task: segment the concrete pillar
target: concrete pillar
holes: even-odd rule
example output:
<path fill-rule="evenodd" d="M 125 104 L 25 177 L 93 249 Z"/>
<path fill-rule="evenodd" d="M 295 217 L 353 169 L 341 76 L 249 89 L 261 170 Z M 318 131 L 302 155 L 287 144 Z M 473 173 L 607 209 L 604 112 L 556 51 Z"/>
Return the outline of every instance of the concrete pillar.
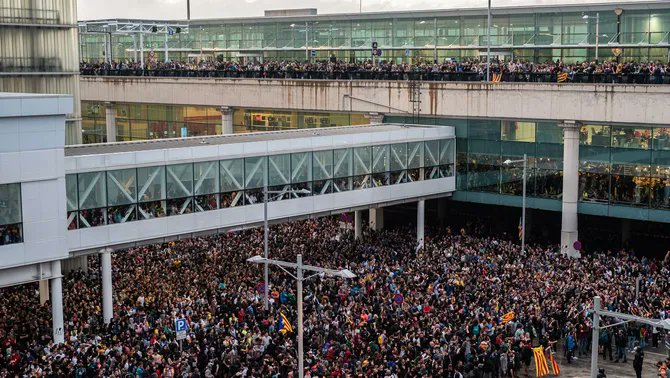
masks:
<path fill-rule="evenodd" d="M 442 229 L 445 225 L 446 221 L 447 203 L 447 199 L 445 198 L 441 198 L 437 199 L 437 208 L 439 224 Z"/>
<path fill-rule="evenodd" d="M 368 113 L 367 117 L 370 121 L 370 124 L 379 124 L 383 123 L 383 121 L 384 115 L 381 113 L 371 112 L 373 113 Z"/>
<path fill-rule="evenodd" d="M 384 225 L 384 217 L 383 208 L 371 208 L 369 211 L 369 228 L 374 231 L 379 231 L 383 229 Z"/>
<path fill-rule="evenodd" d="M 116 125 L 114 108 L 112 103 L 108 102 L 105 102 L 106 124 L 106 137 L 107 142 L 116 142 L 117 129 Z"/>
<path fill-rule="evenodd" d="M 362 211 L 358 209 L 355 213 L 354 221 L 355 225 L 355 239 L 360 239 L 362 235 Z"/>
<path fill-rule="evenodd" d="M 44 305 L 48 299 L 49 297 L 49 280 L 43 280 L 39 281 L 39 299 L 40 305 Z"/>
<path fill-rule="evenodd" d="M 88 260 L 86 256 L 80 256 L 76 257 L 73 257 L 62 261 L 62 270 L 63 274 L 67 274 L 67 273 L 80 270 L 85 273 L 88 272 Z"/>
<path fill-rule="evenodd" d="M 417 204 L 417 243 L 420 247 L 424 245 L 425 229 L 424 222 L 425 224 L 425 200 L 420 200 Z"/>
<path fill-rule="evenodd" d="M 222 116 L 222 134 L 226 135 L 234 133 L 233 122 L 233 109 L 223 105 L 220 109 Z"/>
<path fill-rule="evenodd" d="M 558 125 L 563 129 L 564 137 L 563 180 L 562 213 L 561 244 L 561 252 L 570 257 L 580 257 L 580 253 L 572 247 L 574 242 L 578 240 L 578 215 L 577 213 L 579 185 L 578 168 L 579 170 L 579 137 L 580 123 L 573 121 L 566 121 Z"/>
<path fill-rule="evenodd" d="M 111 256 L 112 248 L 104 248 L 100 250 L 101 267 L 102 289 L 103 320 L 105 324 L 109 324 L 113 316 L 113 299 L 112 276 L 112 265 Z"/>
<path fill-rule="evenodd" d="M 64 330 L 63 309 L 61 263 L 60 261 L 52 261 L 52 277 L 50 281 L 51 291 L 52 320 L 53 334 L 53 339 L 54 343 L 59 344 L 64 342 Z"/>

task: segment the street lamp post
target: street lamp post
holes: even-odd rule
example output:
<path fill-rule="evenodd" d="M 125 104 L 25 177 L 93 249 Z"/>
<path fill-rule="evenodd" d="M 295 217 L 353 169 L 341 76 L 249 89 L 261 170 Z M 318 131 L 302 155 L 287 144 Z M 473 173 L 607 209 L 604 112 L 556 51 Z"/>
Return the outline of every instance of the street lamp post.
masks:
<path fill-rule="evenodd" d="M 595 58 L 596 62 L 598 61 L 599 57 L 599 13 L 596 13 L 595 20 L 596 18 L 596 23 L 595 38 L 596 36 L 595 43 Z M 588 21 L 591 17 L 588 15 L 584 15 L 582 18 L 587 20 Z"/>
<path fill-rule="evenodd" d="M 269 228 L 268 223 L 268 194 L 292 194 L 296 193 L 303 194 L 310 194 L 309 190 L 305 189 L 297 190 L 273 191 L 268 191 L 267 182 L 264 185 L 264 194 L 263 198 L 264 208 L 264 258 L 268 259 L 269 248 L 268 247 Z M 264 294 L 263 307 L 265 311 L 269 310 L 269 279 L 268 266 L 267 262 L 264 266 Z"/>
<path fill-rule="evenodd" d="M 247 262 L 261 264 L 265 264 L 266 268 L 270 264 L 278 266 L 287 273 L 297 280 L 297 310 L 298 320 L 297 324 L 298 332 L 298 378 L 304 378 L 303 333 L 303 281 L 321 274 L 349 279 L 357 277 L 356 275 L 347 269 L 337 270 L 328 269 L 309 265 L 304 265 L 302 261 L 302 254 L 297 254 L 297 263 L 292 263 L 283 261 L 267 259 L 260 256 L 255 256 L 247 259 Z M 303 275 L 304 271 L 316 272 L 314 274 L 305 278 Z M 284 268 L 289 268 L 296 269 L 296 274 L 295 276 Z"/>
<path fill-rule="evenodd" d="M 521 249 L 522 253 L 525 252 L 525 234 L 526 230 L 525 226 L 526 210 L 526 196 L 527 174 L 527 156 L 525 153 L 522 160 L 512 160 L 508 159 L 503 162 L 503 164 L 508 165 L 515 163 L 523 162 L 523 172 L 522 195 L 522 216 L 521 225 L 522 229 L 521 242 Z"/>

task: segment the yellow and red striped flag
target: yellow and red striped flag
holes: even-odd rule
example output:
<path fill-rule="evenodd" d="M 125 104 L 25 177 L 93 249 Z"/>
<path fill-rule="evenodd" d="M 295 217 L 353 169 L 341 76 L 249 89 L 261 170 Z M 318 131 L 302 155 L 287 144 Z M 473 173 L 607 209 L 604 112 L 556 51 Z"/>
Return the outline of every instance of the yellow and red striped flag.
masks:
<path fill-rule="evenodd" d="M 561 72 L 557 74 L 557 80 L 559 83 L 566 82 L 568 78 L 568 74 L 565 72 Z"/>
<path fill-rule="evenodd" d="M 554 357 L 553 353 L 550 352 L 550 361 L 552 366 L 553 374 L 556 376 L 560 375 L 560 367 L 557 363 Z"/>
<path fill-rule="evenodd" d="M 502 316 L 501 320 L 501 324 L 505 324 L 510 321 L 515 319 L 515 313 L 512 311 L 510 311 Z"/>
<path fill-rule="evenodd" d="M 549 374 L 547 362 L 544 353 L 544 348 L 541 346 L 536 348 L 532 348 L 533 354 L 535 359 L 536 377 L 543 377 Z"/>

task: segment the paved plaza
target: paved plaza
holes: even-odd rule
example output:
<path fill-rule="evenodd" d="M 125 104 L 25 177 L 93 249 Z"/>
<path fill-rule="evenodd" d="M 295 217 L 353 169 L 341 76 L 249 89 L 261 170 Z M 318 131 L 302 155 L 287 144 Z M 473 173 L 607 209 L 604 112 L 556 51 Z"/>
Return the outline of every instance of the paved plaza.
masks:
<path fill-rule="evenodd" d="M 556 359 L 560 366 L 562 377 L 581 378 L 586 378 L 590 377 L 590 356 L 579 358 L 571 364 L 567 364 L 561 349 L 561 352 L 556 354 Z M 632 362 L 634 357 L 634 353 L 629 353 L 627 363 L 615 363 L 609 360 L 603 360 L 601 354 L 599 360 L 599 367 L 604 368 L 607 378 L 614 378 L 635 377 Z M 656 363 L 665 356 L 663 347 L 657 348 L 647 347 L 645 351 L 644 365 L 642 378 L 658 378 L 657 372 Z M 531 377 L 535 377 L 533 370 Z"/>

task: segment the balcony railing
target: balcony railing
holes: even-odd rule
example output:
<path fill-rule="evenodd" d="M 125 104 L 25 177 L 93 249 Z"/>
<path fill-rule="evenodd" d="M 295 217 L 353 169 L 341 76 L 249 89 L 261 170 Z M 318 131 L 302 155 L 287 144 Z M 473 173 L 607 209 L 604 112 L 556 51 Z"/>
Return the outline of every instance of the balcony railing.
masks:
<path fill-rule="evenodd" d="M 485 73 L 473 72 L 399 72 L 365 71 L 336 72 L 320 71 L 243 71 L 221 70 L 190 70 L 168 69 L 152 70 L 130 69 L 80 69 L 83 76 L 135 76 L 158 77 L 217 78 L 281 79 L 330 80 L 377 80 L 398 81 L 407 80 L 430 81 L 485 81 Z M 629 74 L 603 73 L 599 74 L 575 73 L 568 76 L 566 83 L 638 84 L 670 84 L 670 72 L 662 75 L 627 73 Z M 553 83 L 558 82 L 557 73 L 503 73 L 500 77 L 500 82 L 516 82 Z"/>

